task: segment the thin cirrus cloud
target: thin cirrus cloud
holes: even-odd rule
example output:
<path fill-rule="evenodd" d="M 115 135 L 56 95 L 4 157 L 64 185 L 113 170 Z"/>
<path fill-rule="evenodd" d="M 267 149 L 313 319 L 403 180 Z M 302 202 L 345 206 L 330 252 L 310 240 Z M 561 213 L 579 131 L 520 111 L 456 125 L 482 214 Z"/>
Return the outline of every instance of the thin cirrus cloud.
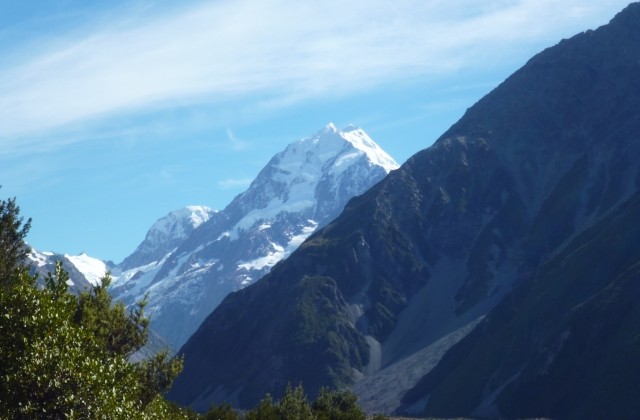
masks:
<path fill-rule="evenodd" d="M 188 8 L 148 17 L 97 25 L 95 30 L 82 36 L 61 36 L 49 48 L 40 48 L 31 55 L 19 54 L 0 71 L 0 146 L 5 149 L 41 132 L 120 113 L 153 110 L 179 105 L 222 103 L 228 100 L 252 100 L 252 95 L 278 103 L 290 104 L 326 95 L 336 90 L 346 94 L 407 78 L 438 75 L 476 65 L 489 53 L 497 58 L 519 43 L 550 39 L 594 21 L 615 2 L 555 1 L 548 0 L 492 1 L 462 0 L 455 3 L 439 0 L 410 0 L 398 2 L 388 0 L 304 2 L 277 0 L 222 0 L 214 2 L 197 3 Z"/>
<path fill-rule="evenodd" d="M 238 138 L 230 128 L 226 129 L 227 138 L 229 142 L 231 149 L 235 151 L 241 151 L 246 149 L 249 147 L 249 143 L 243 140 Z"/>

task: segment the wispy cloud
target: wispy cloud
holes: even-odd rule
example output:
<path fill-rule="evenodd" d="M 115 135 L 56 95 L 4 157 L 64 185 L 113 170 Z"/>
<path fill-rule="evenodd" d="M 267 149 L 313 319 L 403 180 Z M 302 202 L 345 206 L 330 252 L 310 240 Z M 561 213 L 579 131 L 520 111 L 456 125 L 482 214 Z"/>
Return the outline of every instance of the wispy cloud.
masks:
<path fill-rule="evenodd" d="M 228 139 L 231 146 L 232 150 L 236 151 L 240 151 L 244 150 L 248 147 L 248 143 L 245 141 L 238 138 L 229 127 L 226 129 L 227 139 Z"/>
<path fill-rule="evenodd" d="M 116 113 L 243 99 L 286 104 L 339 92 L 344 95 L 384 83 L 409 77 L 436 75 L 480 65 L 490 65 L 491 60 L 506 56 L 513 46 L 542 39 L 555 39 L 559 34 L 566 35 L 602 19 L 602 12 L 617 4 L 622 7 L 627 1 L 535 0 L 458 1 L 424 0 L 397 2 L 385 0 L 329 0 L 322 2 L 294 2 L 282 0 L 221 0 L 197 4 L 148 19 L 143 18 L 107 24 L 96 17 L 96 29 L 79 37 L 70 28 L 67 40 L 63 35 L 48 47 L 40 48 L 32 55 L 18 54 L 0 70 L 0 150 L 17 147 L 24 137 L 43 131 L 97 119 Z M 229 130 L 229 139 L 239 145 Z"/>
<path fill-rule="evenodd" d="M 228 189 L 244 187 L 248 187 L 253 180 L 250 178 L 229 178 L 219 181 L 217 183 L 220 188 L 224 189 Z"/>

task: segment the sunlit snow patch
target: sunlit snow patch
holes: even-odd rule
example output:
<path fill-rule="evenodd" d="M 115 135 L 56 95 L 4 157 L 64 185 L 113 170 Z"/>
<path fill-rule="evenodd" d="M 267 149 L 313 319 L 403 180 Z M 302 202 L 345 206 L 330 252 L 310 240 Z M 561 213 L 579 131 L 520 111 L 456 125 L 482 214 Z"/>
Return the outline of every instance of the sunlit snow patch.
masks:
<path fill-rule="evenodd" d="M 287 257 L 296 249 L 316 230 L 318 223 L 312 220 L 308 220 L 309 225 L 303 227 L 301 233 L 290 238 L 289 241 L 285 247 L 273 242 L 271 244 L 273 251 L 269 252 L 266 256 L 261 257 L 248 262 L 240 262 L 237 267 L 248 271 L 251 270 L 261 270 L 266 267 L 273 267 L 278 262 Z"/>
<path fill-rule="evenodd" d="M 109 269 L 103 261 L 91 257 L 84 253 L 77 255 L 72 255 L 64 254 L 65 258 L 69 260 L 84 276 L 93 286 L 98 285 L 103 277 Z"/>

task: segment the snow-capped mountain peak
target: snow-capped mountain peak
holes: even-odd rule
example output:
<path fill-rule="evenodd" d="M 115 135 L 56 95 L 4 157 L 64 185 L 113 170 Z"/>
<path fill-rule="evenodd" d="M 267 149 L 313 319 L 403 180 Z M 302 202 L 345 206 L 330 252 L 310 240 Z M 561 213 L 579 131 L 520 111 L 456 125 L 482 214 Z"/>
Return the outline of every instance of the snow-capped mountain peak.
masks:
<path fill-rule="evenodd" d="M 369 187 L 372 176 L 381 178 L 399 165 L 370 138 L 363 129 L 352 126 L 345 130 L 339 130 L 330 123 L 313 135 L 292 143 L 283 151 L 275 155 L 246 191 L 237 198 L 239 206 L 245 209 L 244 215 L 229 232 L 230 238 L 235 239 L 239 229 L 246 230 L 260 220 L 268 220 L 283 212 L 296 213 L 306 212 L 309 219 L 317 221 L 328 220 L 341 211 L 344 204 L 343 199 L 363 192 Z"/>
<path fill-rule="evenodd" d="M 98 285 L 103 277 L 109 269 L 109 268 L 104 261 L 89 256 L 84 252 L 77 255 L 73 255 L 65 254 L 64 257 L 74 265 L 79 272 L 83 274 L 86 279 L 94 286 Z"/>
<path fill-rule="evenodd" d="M 93 257 L 88 256 L 85 252 L 76 255 L 64 254 L 59 254 L 52 252 L 42 252 L 32 247 L 28 256 L 31 274 L 38 274 L 40 283 L 49 273 L 53 273 L 58 262 L 62 263 L 64 269 L 69 275 L 69 279 L 67 283 L 73 293 L 79 293 L 87 290 L 94 286 L 98 285 L 105 274 L 113 268 L 113 264 Z"/>
<path fill-rule="evenodd" d="M 397 169 L 399 166 L 397 162 L 372 140 L 364 130 L 355 126 L 351 125 L 341 131 L 341 136 L 355 147 L 355 148 L 364 152 L 372 163 L 383 168 L 388 172 Z"/>
<path fill-rule="evenodd" d="M 152 320 L 152 327 L 175 347 L 179 347 L 228 293 L 253 283 L 265 274 L 277 263 L 288 256 L 313 232 L 331 221 L 351 198 L 364 192 L 398 166 L 362 129 L 352 126 L 340 131 L 331 123 L 314 134 L 290 144 L 267 163 L 246 191 L 237 196 L 226 208 L 191 231 L 186 237 L 162 248 L 164 253 L 151 253 L 159 243 L 168 243 L 163 238 L 179 238 L 180 220 L 190 219 L 190 208 L 171 213 L 154 224 L 137 251 L 121 265 L 123 271 L 111 288 L 114 295 L 128 304 L 135 302 L 148 293 L 148 311 Z"/>
<path fill-rule="evenodd" d="M 186 206 L 186 207 L 173 211 L 156 221 L 147 232 L 145 239 L 138 247 L 135 252 L 125 259 L 119 266 L 124 270 L 135 267 L 142 266 L 161 259 L 165 256 L 186 239 L 191 232 L 202 224 L 207 222 L 215 212 L 206 206 Z"/>
<path fill-rule="evenodd" d="M 196 228 L 207 221 L 208 221 L 214 211 L 205 206 L 188 206 L 171 212 L 154 223 L 147 233 L 147 237 L 155 235 L 166 235 L 174 238 L 181 239 L 187 236 L 190 231 Z"/>

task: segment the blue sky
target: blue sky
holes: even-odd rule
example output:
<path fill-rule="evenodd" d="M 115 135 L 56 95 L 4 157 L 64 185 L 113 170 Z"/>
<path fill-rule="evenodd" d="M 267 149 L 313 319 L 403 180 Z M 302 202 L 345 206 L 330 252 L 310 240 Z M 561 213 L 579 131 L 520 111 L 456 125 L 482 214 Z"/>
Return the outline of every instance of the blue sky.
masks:
<path fill-rule="evenodd" d="M 602 0 L 457 0 L 350 0 L 300 1 L 270 0 L 156 1 L 0 0 L 0 197 L 16 197 L 24 215 L 34 218 L 29 243 L 40 250 L 90 255 L 119 262 L 137 246 L 153 222 L 175 208 L 196 204 L 222 209 L 244 188 L 272 156 L 291 142 L 311 134 L 333 121 L 338 127 L 357 124 L 400 163 L 431 144 L 474 103 L 539 51 L 577 33 L 607 23 L 628 1 Z"/>

